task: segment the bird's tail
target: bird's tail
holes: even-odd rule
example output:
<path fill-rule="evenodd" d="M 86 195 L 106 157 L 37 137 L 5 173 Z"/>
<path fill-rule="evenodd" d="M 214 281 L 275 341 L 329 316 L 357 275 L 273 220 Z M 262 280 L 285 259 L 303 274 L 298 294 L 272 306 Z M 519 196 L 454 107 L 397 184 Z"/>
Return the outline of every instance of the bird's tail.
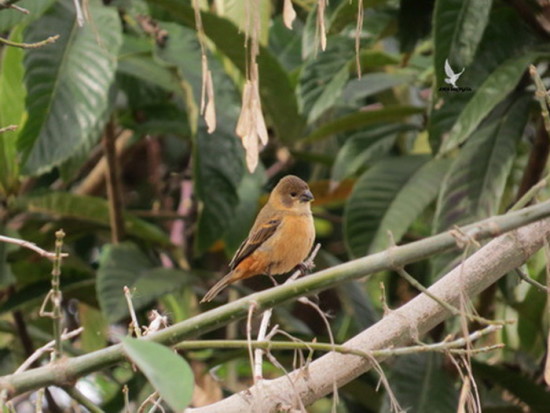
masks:
<path fill-rule="evenodd" d="M 219 281 L 205 294 L 200 303 L 208 302 L 215 298 L 224 288 L 234 281 L 234 272 L 232 271 L 226 275 Z"/>

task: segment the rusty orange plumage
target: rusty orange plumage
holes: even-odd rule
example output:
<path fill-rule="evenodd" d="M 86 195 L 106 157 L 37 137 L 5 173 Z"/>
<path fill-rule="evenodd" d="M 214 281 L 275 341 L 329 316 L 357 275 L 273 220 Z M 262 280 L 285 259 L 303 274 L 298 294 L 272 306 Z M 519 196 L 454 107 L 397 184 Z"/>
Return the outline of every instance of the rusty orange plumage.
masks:
<path fill-rule="evenodd" d="M 242 243 L 229 265 L 230 271 L 206 293 L 201 302 L 209 302 L 226 287 L 233 282 L 261 274 L 272 275 L 287 273 L 303 262 L 310 251 L 314 241 L 315 233 L 310 205 L 313 196 L 306 182 L 295 176 L 289 175 L 281 179 L 271 193 L 267 203 L 259 213 L 248 236 Z"/>

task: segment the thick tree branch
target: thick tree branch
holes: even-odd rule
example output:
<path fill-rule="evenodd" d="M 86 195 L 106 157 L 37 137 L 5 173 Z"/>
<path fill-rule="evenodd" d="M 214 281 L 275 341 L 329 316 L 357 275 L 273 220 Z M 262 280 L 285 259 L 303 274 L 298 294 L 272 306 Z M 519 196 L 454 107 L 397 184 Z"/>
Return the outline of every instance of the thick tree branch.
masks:
<path fill-rule="evenodd" d="M 450 231 L 405 245 L 394 247 L 382 252 L 348 262 L 299 279 L 288 285 L 283 285 L 253 294 L 196 316 L 144 338 L 173 346 L 186 338 L 193 337 L 247 316 L 250 305 L 254 303 L 256 310 L 261 311 L 302 295 L 331 287 L 345 280 L 356 279 L 385 269 L 398 267 L 456 247 L 457 240 Z M 124 355 L 121 345 L 115 345 L 98 351 L 70 359 L 62 359 L 52 364 L 21 373 L 0 377 L 0 390 L 6 391 L 10 397 L 31 390 L 51 385 L 67 386 L 80 377 L 122 360 Z M 428 297 L 421 296 L 422 305 L 404 311 L 400 309 L 382 321 L 384 328 L 378 327 L 379 323 L 367 331 L 378 331 L 382 336 L 376 338 L 365 350 L 384 348 L 407 343 L 414 334 L 422 334 L 444 319 L 449 313 Z M 525 261 L 536 248 L 547 234 L 550 222 L 544 220 L 543 224 L 532 225 L 520 232 L 522 241 L 525 233 L 529 234 L 526 247 L 515 243 L 511 249 L 505 244 L 518 237 L 516 232 L 499 238 L 496 255 L 482 254 L 483 265 L 487 272 L 492 265 L 513 269 Z M 477 240 L 495 236 L 527 224 L 550 216 L 550 201 L 502 216 L 495 217 L 461 228 L 463 233 Z M 438 283 L 429 291 L 452 304 L 456 304 L 455 296 L 460 290 L 455 276 L 451 276 L 452 282 L 445 276 L 445 284 Z M 483 273 L 478 286 L 464 285 L 464 294 L 471 296 L 485 288 L 501 275 L 500 270 L 498 275 Z M 316 397 L 332 391 L 332 383 L 313 383 Z M 337 384 L 345 383 L 355 377 L 347 372 L 340 377 L 321 369 L 321 377 L 339 377 Z M 357 376 L 371 367 L 367 363 L 352 360 L 355 365 L 353 370 Z M 363 343 L 363 334 L 345 344 L 356 348 L 358 343 Z M 507 256 L 501 257 L 504 250 L 515 260 L 509 265 Z M 468 270 L 463 276 L 465 282 L 473 277 Z M 301 383 L 299 389 L 307 389 L 308 383 Z M 235 398 L 230 398 L 226 403 L 234 403 Z M 404 307 L 410 308 L 415 299 Z M 314 400 L 308 396 L 304 400 Z M 276 390 L 275 395 L 282 394 Z"/>

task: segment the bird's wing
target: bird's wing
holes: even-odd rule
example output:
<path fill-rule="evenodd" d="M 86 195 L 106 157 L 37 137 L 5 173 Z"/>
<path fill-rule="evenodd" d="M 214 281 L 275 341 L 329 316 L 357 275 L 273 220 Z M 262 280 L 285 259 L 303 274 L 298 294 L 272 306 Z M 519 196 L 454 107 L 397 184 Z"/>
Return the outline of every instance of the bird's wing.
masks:
<path fill-rule="evenodd" d="M 243 241 L 229 265 L 230 269 L 233 270 L 239 263 L 253 252 L 275 233 L 276 229 L 278 228 L 282 220 L 279 218 L 275 218 L 269 220 L 251 232 L 247 238 Z"/>
<path fill-rule="evenodd" d="M 451 78 L 455 76 L 455 74 L 450 65 L 448 59 L 446 59 L 445 62 L 445 72 L 448 77 Z"/>

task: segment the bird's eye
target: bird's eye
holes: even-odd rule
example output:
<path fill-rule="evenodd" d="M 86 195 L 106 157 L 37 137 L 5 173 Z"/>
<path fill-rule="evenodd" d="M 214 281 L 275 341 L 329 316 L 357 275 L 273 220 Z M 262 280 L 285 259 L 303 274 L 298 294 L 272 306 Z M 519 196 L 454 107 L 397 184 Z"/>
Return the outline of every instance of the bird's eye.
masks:
<path fill-rule="evenodd" d="M 297 192 L 292 192 L 290 193 L 291 197 L 296 197 L 297 196 Z"/>

